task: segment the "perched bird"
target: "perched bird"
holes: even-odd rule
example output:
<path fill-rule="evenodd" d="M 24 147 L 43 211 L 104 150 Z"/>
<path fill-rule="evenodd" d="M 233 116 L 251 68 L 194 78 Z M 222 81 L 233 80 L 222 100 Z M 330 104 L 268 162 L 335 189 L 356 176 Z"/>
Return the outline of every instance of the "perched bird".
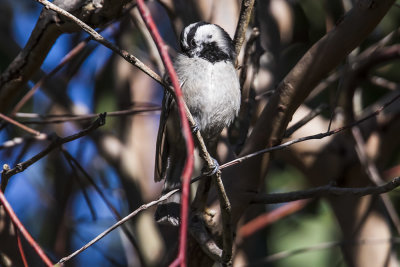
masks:
<path fill-rule="evenodd" d="M 189 25 L 181 33 L 180 42 L 182 54 L 178 54 L 174 61 L 174 66 L 181 84 L 184 100 L 196 123 L 196 130 L 199 130 L 211 155 L 215 154 L 217 140 L 224 127 L 229 126 L 237 115 L 240 107 L 240 101 L 241 95 L 239 81 L 234 66 L 235 54 L 232 39 L 220 26 L 204 22 L 198 22 Z M 165 180 L 162 195 L 180 184 L 186 157 L 186 149 L 184 139 L 181 133 L 181 126 L 175 101 L 170 93 L 166 91 L 163 99 L 157 143 L 155 174 L 155 181 Z M 155 217 L 158 222 L 178 226 L 180 222 L 180 206 L 180 195 L 176 194 L 163 203 L 158 205 Z"/>

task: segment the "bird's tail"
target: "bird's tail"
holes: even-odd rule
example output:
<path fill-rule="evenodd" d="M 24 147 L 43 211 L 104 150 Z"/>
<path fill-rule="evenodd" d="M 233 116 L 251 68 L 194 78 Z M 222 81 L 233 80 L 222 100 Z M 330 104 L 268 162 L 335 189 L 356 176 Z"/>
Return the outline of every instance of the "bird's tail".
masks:
<path fill-rule="evenodd" d="M 155 214 L 155 219 L 158 223 L 167 225 L 178 226 L 180 225 L 180 211 L 181 193 L 177 192 L 169 198 L 158 205 Z M 184 166 L 185 160 L 184 158 L 177 161 L 177 164 L 174 164 L 168 172 L 163 186 L 162 195 L 163 195 L 176 188 L 181 186 L 181 177 L 183 168 Z"/>

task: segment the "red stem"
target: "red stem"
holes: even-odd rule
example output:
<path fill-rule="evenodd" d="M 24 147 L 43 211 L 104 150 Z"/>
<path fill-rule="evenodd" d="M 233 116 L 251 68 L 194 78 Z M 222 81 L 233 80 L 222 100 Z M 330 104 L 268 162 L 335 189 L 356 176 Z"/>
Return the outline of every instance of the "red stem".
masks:
<path fill-rule="evenodd" d="M 238 236 L 242 238 L 246 238 L 256 233 L 256 232 L 277 221 L 304 208 L 306 204 L 310 202 L 307 198 L 306 200 L 299 200 L 292 202 L 286 204 L 274 210 L 267 213 L 261 215 L 248 222 L 240 228 L 238 232 Z"/>
<path fill-rule="evenodd" d="M 20 231 L 16 230 L 17 242 L 18 246 L 22 261 L 23 261 L 24 267 L 28 267 L 28 265 L 25 255 L 22 244 L 19 232 Z"/>
<path fill-rule="evenodd" d="M 22 233 L 22 234 L 27 241 L 33 248 L 46 265 L 47 266 L 51 267 L 54 265 L 53 264 L 33 238 L 25 228 L 14 212 L 12 208 L 5 197 L 2 191 L 0 189 L 0 202 L 4 207 L 5 210 L 10 217 L 12 222 L 16 227 L 18 232 Z"/>
<path fill-rule="evenodd" d="M 0 114 L 0 119 L 2 119 L 26 131 L 34 135 L 39 136 L 41 134 L 40 132 L 33 129 L 16 121 L 5 115 L 1 113 Z"/>
<path fill-rule="evenodd" d="M 170 266 L 186 266 L 186 253 L 187 237 L 188 221 L 189 201 L 190 179 L 192 174 L 194 157 L 193 155 L 194 145 L 188 121 L 186 116 L 183 97 L 178 78 L 175 71 L 171 60 L 169 56 L 165 45 L 152 18 L 150 13 L 145 5 L 143 0 L 138 0 L 137 3 L 140 13 L 156 44 L 164 64 L 171 80 L 172 85 L 174 88 L 182 126 L 182 131 L 185 138 L 187 153 L 186 161 L 182 176 L 182 188 L 181 211 L 180 242 L 179 240 L 179 252 L 176 260 Z"/>

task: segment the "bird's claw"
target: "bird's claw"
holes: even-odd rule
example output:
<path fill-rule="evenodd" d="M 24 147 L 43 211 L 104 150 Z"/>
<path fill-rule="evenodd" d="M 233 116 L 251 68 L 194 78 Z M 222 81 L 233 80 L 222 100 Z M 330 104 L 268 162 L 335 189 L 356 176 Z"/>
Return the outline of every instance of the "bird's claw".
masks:
<path fill-rule="evenodd" d="M 196 134 L 199 130 L 199 128 L 197 124 L 195 122 L 195 124 L 191 126 L 191 130 L 193 134 Z"/>
<path fill-rule="evenodd" d="M 208 176 L 212 176 L 218 172 L 220 168 L 220 166 L 217 160 L 213 158 L 212 157 L 213 161 L 213 167 L 212 165 L 210 169 L 208 166 L 206 166 L 204 167 L 202 173 L 203 175 Z"/>

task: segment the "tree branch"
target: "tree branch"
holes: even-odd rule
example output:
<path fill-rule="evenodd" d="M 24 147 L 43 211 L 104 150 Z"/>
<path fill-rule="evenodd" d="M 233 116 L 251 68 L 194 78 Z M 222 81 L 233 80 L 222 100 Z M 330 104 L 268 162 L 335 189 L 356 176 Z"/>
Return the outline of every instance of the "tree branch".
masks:
<path fill-rule="evenodd" d="M 242 0 L 239 19 L 235 33 L 234 40 L 233 38 L 234 43 L 236 56 L 238 56 L 240 52 L 243 43 L 245 39 L 246 32 L 252 12 L 255 0 Z"/>
<path fill-rule="evenodd" d="M 271 204 L 287 202 L 296 200 L 313 198 L 317 197 L 336 196 L 349 195 L 358 197 L 362 197 L 368 195 L 377 195 L 386 193 L 395 189 L 400 186 L 400 177 L 396 177 L 391 181 L 380 186 L 374 186 L 359 188 L 346 188 L 329 185 L 314 188 L 306 190 L 296 191 L 285 193 L 261 194 L 256 195 L 252 200 L 250 204 Z"/>
<path fill-rule="evenodd" d="M 69 20 L 63 21 L 54 12 L 43 9 L 27 43 L 23 49 L 0 76 L 0 111 L 4 112 L 13 101 L 15 96 L 19 94 L 26 83 L 40 67 L 46 56 L 59 36 L 64 33 L 78 31 L 80 28 L 74 23 Z M 60 0 L 56 0 L 52 3 L 57 5 L 61 8 L 67 10 L 76 16 L 84 19 L 86 23 L 96 27 L 103 25 L 120 15 L 123 6 L 129 0 L 106 0 L 99 4 L 93 3 L 97 1 L 90 0 L 86 1 L 80 0 L 66 1 Z"/>
<path fill-rule="evenodd" d="M 29 244 L 34 249 L 37 254 L 45 264 L 46 266 L 51 267 L 53 266 L 53 264 L 49 259 L 44 252 L 29 233 L 25 228 L 14 212 L 12 208 L 5 197 L 3 192 L 4 191 L 0 190 L 0 202 L 3 206 L 5 210 L 10 217 L 13 223 L 16 227 L 18 231 L 22 234 Z M 2 175 L 3 177 L 4 172 L 8 172 L 3 167 L 3 171 Z"/>
<path fill-rule="evenodd" d="M 135 66 L 141 70 L 150 77 L 156 81 L 161 84 L 163 83 L 161 77 L 152 70 L 137 58 L 126 51 L 120 48 L 109 41 L 93 29 L 88 25 L 79 19 L 63 9 L 46 0 L 35 0 L 45 6 L 46 9 L 50 9 L 67 18 L 71 20 L 76 23 L 79 27 L 92 36 L 94 40 L 102 44 L 123 58 L 128 62 Z"/>
<path fill-rule="evenodd" d="M 1 186 L 3 192 L 5 189 L 5 187 L 9 179 L 14 175 L 23 171 L 30 166 L 50 153 L 51 151 L 65 143 L 78 139 L 86 135 L 95 130 L 101 126 L 105 124 L 106 113 L 100 114 L 98 119 L 93 122 L 90 126 L 83 130 L 73 135 L 62 138 L 57 137 L 47 148 L 42 151 L 31 158 L 23 162 L 17 164 L 14 168 L 2 172 L 2 177 Z"/>
<path fill-rule="evenodd" d="M 60 264 L 64 263 L 68 261 L 85 250 L 92 245 L 104 237 L 109 233 L 135 216 L 140 212 L 149 208 L 161 202 L 166 200 L 174 194 L 181 190 L 180 189 L 176 189 L 169 192 L 158 199 L 154 201 L 142 205 L 137 209 L 104 231 L 89 242 L 81 248 L 77 250 L 73 253 L 68 256 L 61 259 L 58 263 Z"/>
<path fill-rule="evenodd" d="M 391 7 L 395 0 L 383 0 L 378 2 L 374 0 L 374 5 L 366 4 L 373 1 L 359 1 L 351 11 L 346 14 L 341 22 L 310 48 L 283 80 L 273 94 L 258 120 L 240 155 L 245 155 L 279 144 L 290 120 L 297 109 L 306 98 L 318 82 L 328 75 L 330 71 L 340 63 L 345 56 L 363 41 L 376 26 Z M 231 198 L 232 208 L 232 222 L 236 224 L 252 200 L 254 196 L 251 192 L 258 192 L 261 181 L 265 177 L 269 161 L 269 155 L 245 162 L 239 167 L 227 169 L 225 175 L 229 179 L 228 196 L 235 196 Z"/>

